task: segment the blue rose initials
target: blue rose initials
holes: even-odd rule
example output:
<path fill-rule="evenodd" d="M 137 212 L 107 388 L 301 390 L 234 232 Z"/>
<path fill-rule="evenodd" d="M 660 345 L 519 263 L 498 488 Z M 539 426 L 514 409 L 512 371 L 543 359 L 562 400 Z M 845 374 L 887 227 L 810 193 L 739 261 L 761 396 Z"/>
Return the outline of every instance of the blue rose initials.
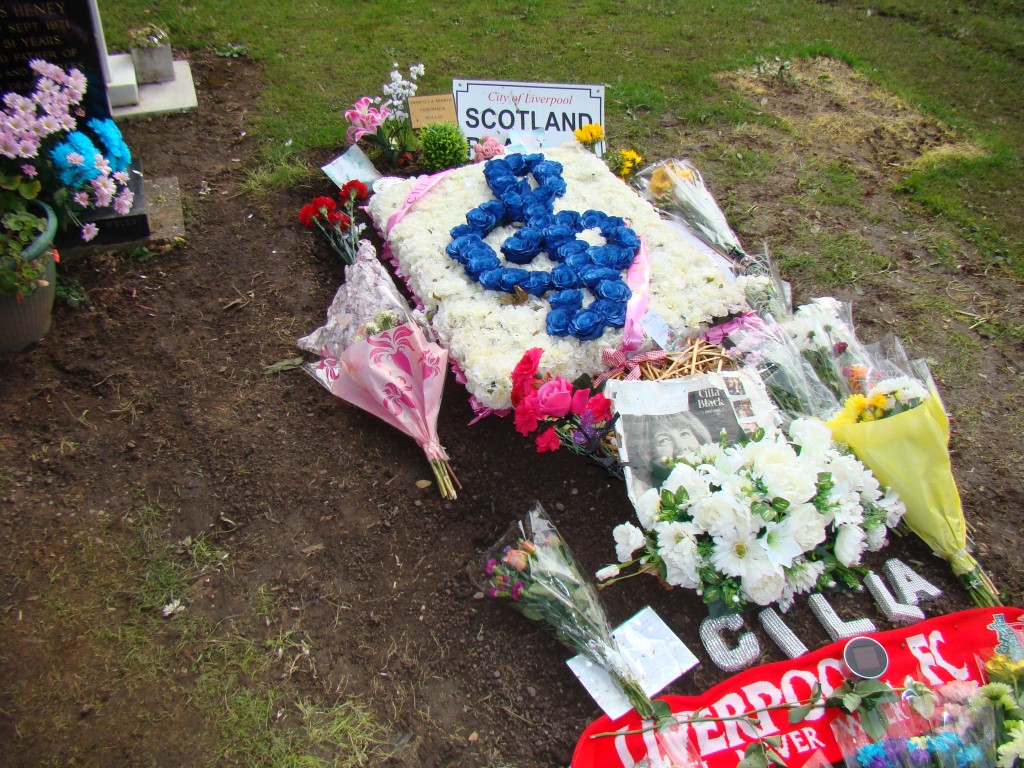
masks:
<path fill-rule="evenodd" d="M 626 306 L 631 294 L 622 274 L 632 264 L 641 240 L 621 217 L 614 217 L 597 210 L 554 212 L 554 201 L 567 192 L 561 163 L 546 160 L 542 154 L 515 154 L 486 161 L 483 174 L 495 199 L 485 202 L 466 213 L 466 223 L 453 228 L 445 253 L 460 263 L 468 276 L 489 290 L 514 293 L 517 288 L 531 295 L 546 298 L 550 308 L 546 320 L 547 333 L 554 336 L 572 336 L 582 341 L 598 339 L 608 327 L 621 328 L 625 324 Z M 496 227 L 519 223 L 523 225 L 499 246 L 505 263 L 484 240 Z M 606 245 L 594 246 L 577 236 L 586 229 L 599 229 Z M 541 252 L 557 264 L 552 270 L 526 269 Z M 584 288 L 594 297 L 586 307 Z M 536 186 L 529 183 L 531 174 Z"/>

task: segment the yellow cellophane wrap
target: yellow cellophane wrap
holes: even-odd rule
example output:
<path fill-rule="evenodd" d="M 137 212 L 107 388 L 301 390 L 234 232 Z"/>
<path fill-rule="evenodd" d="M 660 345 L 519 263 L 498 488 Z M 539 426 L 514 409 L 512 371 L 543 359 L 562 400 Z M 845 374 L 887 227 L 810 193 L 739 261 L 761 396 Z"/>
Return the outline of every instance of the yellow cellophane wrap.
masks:
<path fill-rule="evenodd" d="M 960 499 L 952 473 L 948 450 L 949 421 L 939 397 L 933 389 L 931 395 L 917 408 L 879 420 L 849 424 L 829 423 L 834 439 L 847 444 L 863 464 L 869 468 L 882 485 L 895 491 L 908 509 L 904 519 L 909 527 L 932 548 L 935 553 L 950 561 L 958 575 L 977 566 L 966 552 L 966 526 Z"/>
<path fill-rule="evenodd" d="M 936 388 L 930 387 L 931 396 L 916 408 L 879 420 L 849 424 L 828 422 L 835 440 L 847 444 L 862 463 L 870 469 L 882 485 L 895 491 L 906 506 L 905 520 L 909 528 L 916 534 L 938 555 L 946 559 L 973 599 L 980 607 L 1001 605 L 998 591 L 982 568 L 967 550 L 966 524 L 960 499 L 952 473 L 948 449 L 949 421 Z"/>

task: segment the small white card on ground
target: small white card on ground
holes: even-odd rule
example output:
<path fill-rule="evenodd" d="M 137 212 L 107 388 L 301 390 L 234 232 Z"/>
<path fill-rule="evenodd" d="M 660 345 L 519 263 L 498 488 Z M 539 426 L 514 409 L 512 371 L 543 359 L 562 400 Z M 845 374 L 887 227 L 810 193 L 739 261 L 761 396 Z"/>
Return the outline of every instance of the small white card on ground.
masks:
<path fill-rule="evenodd" d="M 653 696 L 699 663 L 695 655 L 650 607 L 646 607 L 611 632 L 621 654 L 635 675 L 648 696 Z M 632 706 L 625 695 L 612 680 L 605 670 L 580 655 L 568 660 L 567 664 L 605 713 L 612 719 L 617 719 L 631 710 Z"/>
<path fill-rule="evenodd" d="M 353 144 L 346 152 L 321 168 L 325 174 L 340 188 L 348 181 L 356 179 L 372 187 L 373 183 L 382 176 L 371 162 L 357 145 Z"/>

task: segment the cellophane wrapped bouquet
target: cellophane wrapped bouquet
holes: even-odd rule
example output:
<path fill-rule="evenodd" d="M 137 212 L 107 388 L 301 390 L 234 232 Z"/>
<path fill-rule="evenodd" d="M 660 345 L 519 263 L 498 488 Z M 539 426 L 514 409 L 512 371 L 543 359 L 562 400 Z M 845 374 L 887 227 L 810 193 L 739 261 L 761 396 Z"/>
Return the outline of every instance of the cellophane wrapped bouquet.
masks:
<path fill-rule="evenodd" d="M 360 243 L 354 262 L 346 268 L 346 280 L 338 290 L 327 313 L 327 324 L 297 341 L 299 347 L 320 356 L 319 363 L 306 363 L 303 368 L 333 394 L 380 418 L 415 439 L 430 462 L 439 490 L 445 499 L 456 499 L 459 483 L 448 463 L 448 457 L 438 438 L 436 425 L 446 373 L 447 351 L 428 339 L 424 330 L 378 259 L 372 244 L 365 240 Z"/>
<path fill-rule="evenodd" d="M 487 553 L 482 571 L 478 576 L 479 585 L 487 597 L 505 601 L 529 619 L 544 624 L 565 645 L 605 671 L 620 688 L 641 717 L 653 720 L 656 716 L 655 705 L 643 690 L 637 677 L 618 650 L 596 589 L 543 509 L 538 502 L 525 517 L 514 523 L 506 533 Z"/>

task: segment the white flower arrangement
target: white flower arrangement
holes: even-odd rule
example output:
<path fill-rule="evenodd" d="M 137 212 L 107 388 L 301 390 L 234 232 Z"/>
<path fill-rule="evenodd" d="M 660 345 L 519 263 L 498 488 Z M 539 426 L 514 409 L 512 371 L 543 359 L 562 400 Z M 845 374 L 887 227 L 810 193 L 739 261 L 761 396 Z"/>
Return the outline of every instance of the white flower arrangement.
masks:
<path fill-rule="evenodd" d="M 622 345 L 622 331 L 608 331 L 598 340 L 582 342 L 572 338 L 549 336 L 544 329 L 548 306 L 545 299 L 531 296 L 522 304 L 509 304 L 507 295 L 487 290 L 466 275 L 461 265 L 444 253 L 453 227 L 465 223 L 466 212 L 493 197 L 483 175 L 483 164 L 475 164 L 452 171 L 416 201 L 388 233 L 387 220 L 403 207 L 416 180 L 389 183 L 372 197 L 368 209 L 379 230 L 386 233 L 393 257 L 413 292 L 423 304 L 440 341 L 465 374 L 468 390 L 484 406 L 499 409 L 510 407 L 511 372 L 528 347 L 543 347 L 545 372 L 571 379 L 604 371 L 601 350 Z M 696 331 L 716 319 L 745 309 L 745 277 L 730 283 L 711 258 L 680 240 L 652 207 L 610 172 L 602 160 L 575 143 L 544 150 L 545 158 L 563 163 L 567 193 L 555 201 L 555 211 L 596 209 L 626 219 L 646 243 L 651 267 L 649 309 L 659 312 L 675 329 Z M 499 226 L 484 240 L 498 252 L 501 243 L 516 230 L 511 226 Z M 531 267 L 549 271 L 555 264 L 540 254 Z M 580 235 L 595 245 L 605 242 L 595 230 Z"/>
<path fill-rule="evenodd" d="M 640 527 L 626 522 L 613 529 L 619 566 L 600 570 L 609 581 L 651 571 L 669 585 L 698 590 L 706 603 L 721 602 L 733 609 L 752 603 L 763 606 L 776 603 L 786 610 L 796 595 L 837 585 L 856 586 L 863 552 L 880 549 L 886 542 L 888 530 L 898 524 L 906 509 L 894 493 L 883 491 L 870 471 L 831 440 L 829 428 L 818 420 L 797 419 L 789 426 L 788 435 L 758 433 L 750 440 L 726 446 L 708 446 L 667 461 L 670 472 L 659 488 L 648 489 L 636 504 Z M 626 576 L 619 573 L 635 566 Z"/>

